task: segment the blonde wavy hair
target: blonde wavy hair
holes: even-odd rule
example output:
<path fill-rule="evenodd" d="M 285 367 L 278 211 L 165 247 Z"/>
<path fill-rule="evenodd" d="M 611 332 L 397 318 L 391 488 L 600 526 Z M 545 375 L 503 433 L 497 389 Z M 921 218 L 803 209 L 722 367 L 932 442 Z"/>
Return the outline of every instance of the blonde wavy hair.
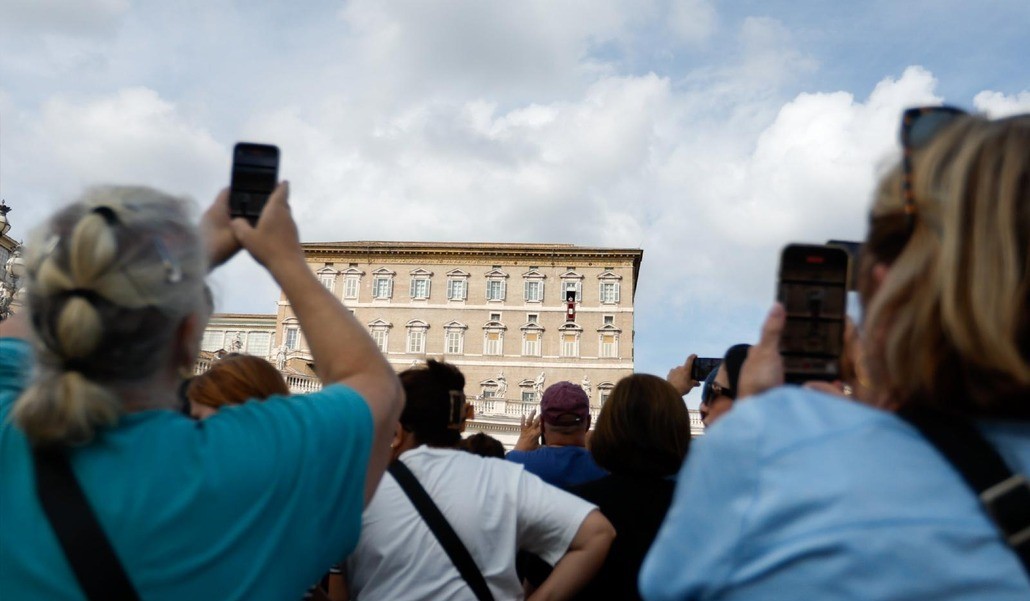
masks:
<path fill-rule="evenodd" d="M 11 416 L 34 446 L 82 444 L 92 439 L 98 427 L 114 425 L 123 409 L 117 390 L 120 385 L 144 381 L 168 363 L 182 319 L 191 314 L 207 310 L 203 279 L 208 268 L 199 235 L 188 214 L 188 202 L 146 187 L 92 187 L 75 203 L 57 213 L 37 231 L 29 245 L 27 303 L 35 333 L 39 368 L 34 380 L 16 402 Z"/>
<path fill-rule="evenodd" d="M 918 210 L 912 228 L 904 217 L 900 170 L 896 169 L 883 179 L 871 215 L 866 253 L 860 266 L 866 285 L 862 293 L 867 303 L 864 327 L 870 346 L 867 360 L 874 383 L 895 404 L 919 403 L 976 416 L 1030 417 L 1030 114 L 994 121 L 972 116 L 959 117 L 913 157 L 913 190 Z M 890 264 L 891 270 L 874 295 L 868 291 L 872 264 Z"/>

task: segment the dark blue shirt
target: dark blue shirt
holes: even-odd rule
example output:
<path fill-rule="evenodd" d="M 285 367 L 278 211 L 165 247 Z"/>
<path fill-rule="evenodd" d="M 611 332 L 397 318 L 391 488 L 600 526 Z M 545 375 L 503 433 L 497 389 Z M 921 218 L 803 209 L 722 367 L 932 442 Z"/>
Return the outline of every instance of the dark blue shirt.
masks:
<path fill-rule="evenodd" d="M 545 446 L 533 451 L 511 451 L 506 455 L 506 459 L 523 465 L 527 471 L 536 475 L 548 483 L 563 489 L 604 477 L 609 474 L 595 463 L 591 454 L 586 448 L 574 446 Z"/>

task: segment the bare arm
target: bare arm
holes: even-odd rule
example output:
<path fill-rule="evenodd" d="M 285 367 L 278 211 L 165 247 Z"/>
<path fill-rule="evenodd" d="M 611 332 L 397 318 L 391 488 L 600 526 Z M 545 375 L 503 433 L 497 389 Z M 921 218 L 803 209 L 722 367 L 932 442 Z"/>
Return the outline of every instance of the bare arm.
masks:
<path fill-rule="evenodd" d="M 696 354 L 690 354 L 682 365 L 675 367 L 669 371 L 666 379 L 677 391 L 681 396 L 686 394 L 693 388 L 699 386 L 699 382 L 690 378 L 691 374 L 693 363 L 697 356 Z"/>
<path fill-rule="evenodd" d="M 255 227 L 242 218 L 231 221 L 232 231 L 243 247 L 272 274 L 289 301 L 309 344 L 318 375 L 325 384 L 344 383 L 360 393 L 370 408 L 374 424 L 374 436 L 365 484 L 365 503 L 370 500 L 388 463 L 393 427 L 398 418 L 404 402 L 402 388 L 394 370 L 378 350 L 370 336 L 343 304 L 321 285 L 306 263 L 288 203 L 288 184 L 282 183 L 272 194 Z"/>
<path fill-rule="evenodd" d="M 528 601 L 549 601 L 569 599 L 586 585 L 602 566 L 616 534 L 614 528 L 599 510 L 593 509 L 582 522 L 566 553 L 556 564 L 551 574 L 528 599 Z"/>

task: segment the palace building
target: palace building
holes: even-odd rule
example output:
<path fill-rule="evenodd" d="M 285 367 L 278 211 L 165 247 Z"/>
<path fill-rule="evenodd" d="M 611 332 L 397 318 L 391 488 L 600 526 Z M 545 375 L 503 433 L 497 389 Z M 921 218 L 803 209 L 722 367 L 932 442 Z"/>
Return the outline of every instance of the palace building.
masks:
<path fill-rule="evenodd" d="M 466 394 L 475 406 L 476 418 L 468 430 L 485 431 L 511 447 L 518 435 L 520 418 L 538 407 L 540 392 L 552 383 L 567 380 L 580 384 L 589 395 L 595 417 L 617 380 L 633 372 L 634 297 L 643 250 L 587 247 L 564 244 L 436 243 L 408 242 L 340 242 L 303 244 L 307 262 L 320 281 L 354 313 L 398 372 L 433 357 L 455 364 L 466 375 Z M 287 299 L 281 296 L 276 316 L 221 314 L 213 316 L 204 337 L 205 361 L 214 353 L 238 351 L 267 357 L 283 371 L 292 389 L 298 392 L 318 389 L 310 351 Z"/>

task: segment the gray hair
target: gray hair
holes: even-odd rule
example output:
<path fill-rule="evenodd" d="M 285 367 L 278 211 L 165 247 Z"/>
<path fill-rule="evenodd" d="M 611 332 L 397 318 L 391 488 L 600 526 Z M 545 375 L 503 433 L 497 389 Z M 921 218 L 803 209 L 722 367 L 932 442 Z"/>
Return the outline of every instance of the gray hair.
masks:
<path fill-rule="evenodd" d="M 145 381 L 167 363 L 182 318 L 205 309 L 204 278 L 208 267 L 200 236 L 188 213 L 189 202 L 145 187 L 106 186 L 89 189 L 77 202 L 58 212 L 36 232 L 29 246 L 27 294 L 28 306 L 37 339 L 37 353 L 40 369 L 34 381 L 24 392 L 13 407 L 12 418 L 34 445 L 80 444 L 91 440 L 97 427 L 114 425 L 122 411 L 122 402 L 113 387 L 121 383 Z"/>

